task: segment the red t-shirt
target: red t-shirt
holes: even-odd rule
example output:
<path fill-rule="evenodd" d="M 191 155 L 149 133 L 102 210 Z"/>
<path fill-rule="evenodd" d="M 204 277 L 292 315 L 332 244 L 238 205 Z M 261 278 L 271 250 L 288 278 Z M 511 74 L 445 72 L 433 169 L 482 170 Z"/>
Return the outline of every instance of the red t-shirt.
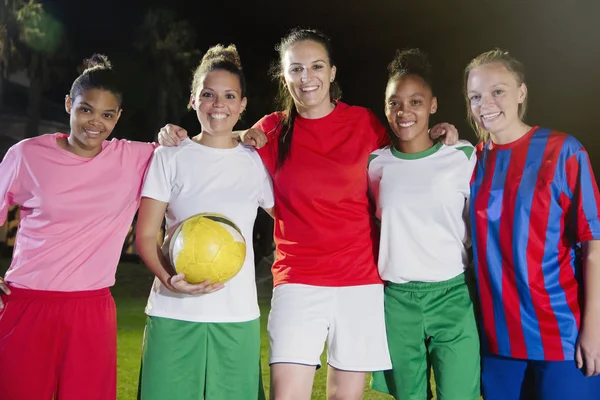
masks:
<path fill-rule="evenodd" d="M 278 137 L 280 133 L 279 123 L 283 115 L 280 111 L 266 116 L 253 126 L 268 134 L 269 143 L 258 151 L 274 182 L 275 206 L 275 224 L 274 239 L 276 246 L 276 259 L 273 266 L 274 285 L 293 283 L 320 286 L 349 286 L 381 283 L 376 266 L 373 236 L 374 232 L 367 193 L 367 169 L 369 156 L 372 151 L 389 143 L 387 132 L 375 115 L 367 109 L 339 102 L 331 114 L 319 119 L 307 119 L 297 116 L 294 127 L 293 136 L 289 157 L 281 169 L 277 170 Z"/>

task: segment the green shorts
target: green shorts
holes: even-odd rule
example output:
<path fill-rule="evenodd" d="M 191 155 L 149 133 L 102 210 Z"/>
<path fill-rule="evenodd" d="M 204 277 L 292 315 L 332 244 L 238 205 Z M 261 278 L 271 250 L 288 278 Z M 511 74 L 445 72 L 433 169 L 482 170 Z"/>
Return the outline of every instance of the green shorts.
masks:
<path fill-rule="evenodd" d="M 465 280 L 465 273 L 454 278 L 441 282 L 411 282 L 403 284 L 386 283 L 385 292 L 385 311 L 387 336 L 393 369 L 386 371 L 375 372 L 371 382 L 373 389 L 394 395 L 395 399 L 410 400 L 423 400 L 431 397 L 429 373 L 433 368 L 438 400 L 477 400 L 480 396 L 480 342 L 470 292 Z"/>
<path fill-rule="evenodd" d="M 144 338 L 138 397 L 142 400 L 162 400 L 166 399 L 189 400 L 229 400 L 233 399 L 248 400 L 265 400 L 260 367 L 260 328 L 259 319 L 237 323 L 208 323 L 192 322 L 156 317 L 148 317 Z"/>

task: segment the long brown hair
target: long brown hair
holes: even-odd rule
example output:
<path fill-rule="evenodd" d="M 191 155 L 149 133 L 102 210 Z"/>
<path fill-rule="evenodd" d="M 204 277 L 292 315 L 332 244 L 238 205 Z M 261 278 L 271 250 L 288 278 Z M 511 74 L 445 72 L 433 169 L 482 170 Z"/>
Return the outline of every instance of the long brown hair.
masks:
<path fill-rule="evenodd" d="M 281 169 L 285 162 L 289 157 L 291 149 L 292 138 L 295 120 L 298 114 L 292 97 L 283 79 L 283 61 L 286 51 L 295 44 L 302 41 L 313 41 L 323 46 L 328 56 L 330 66 L 335 66 L 330 40 L 326 35 L 316 30 L 295 28 L 286 35 L 275 48 L 279 55 L 279 59 L 271 68 L 271 77 L 278 82 L 277 105 L 284 110 L 284 115 L 280 123 L 279 129 L 281 129 L 278 141 L 278 146 L 277 169 Z M 341 97 L 341 89 L 335 81 L 330 84 L 329 92 L 331 101 L 338 101 Z"/>

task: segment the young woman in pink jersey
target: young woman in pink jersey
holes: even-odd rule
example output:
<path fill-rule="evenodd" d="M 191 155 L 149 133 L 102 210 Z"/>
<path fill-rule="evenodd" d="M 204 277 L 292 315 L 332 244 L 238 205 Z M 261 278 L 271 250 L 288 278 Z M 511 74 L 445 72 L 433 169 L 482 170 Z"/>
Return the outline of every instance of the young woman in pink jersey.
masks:
<path fill-rule="evenodd" d="M 241 135 L 244 141 L 260 147 L 259 153 L 273 180 L 275 199 L 275 242 L 277 247 L 273 273 L 275 286 L 268 326 L 270 338 L 271 390 L 275 399 L 310 399 L 315 370 L 320 366 L 320 356 L 327 341 L 329 367 L 327 389 L 329 399 L 362 398 L 366 372 L 391 368 L 386 339 L 383 308 L 383 286 L 375 265 L 372 222 L 368 197 L 366 169 L 370 152 L 388 143 L 389 138 L 386 130 L 372 112 L 362 107 L 352 106 L 339 101 L 340 91 L 335 81 L 336 69 L 329 38 L 316 30 L 295 29 L 278 44 L 279 62 L 272 75 L 280 85 L 279 95 L 284 111 L 265 116 L 249 131 Z M 165 144 L 177 144 L 178 140 L 169 138 L 181 129 L 170 124 L 159 134 Z M 445 129 L 454 131 L 453 127 L 444 124 Z"/>
<path fill-rule="evenodd" d="M 482 322 L 482 389 L 485 400 L 515 400 L 532 398 L 546 400 L 594 400 L 600 395 L 600 195 L 586 151 L 574 137 L 560 132 L 526 124 L 523 120 L 528 94 L 522 65 L 505 51 L 496 49 L 482 54 L 473 59 L 465 69 L 464 88 L 469 117 L 482 141 L 477 148 L 478 160 L 471 185 L 471 213 L 473 245 Z"/>
<path fill-rule="evenodd" d="M 15 400 L 48 399 L 75 400 L 85 399 L 112 400 L 116 399 L 116 315 L 115 304 L 108 288 L 114 284 L 115 273 L 125 238 L 139 204 L 142 179 L 155 145 L 115 139 L 107 141 L 121 114 L 122 93 L 117 77 L 105 56 L 95 56 L 86 61 L 87 68 L 74 82 L 65 99 L 65 109 L 70 115 L 70 132 L 43 135 L 22 141 L 11 147 L 0 165 L 0 225 L 6 220 L 8 206 L 21 205 L 21 220 L 10 269 L 0 281 L 0 398 Z"/>

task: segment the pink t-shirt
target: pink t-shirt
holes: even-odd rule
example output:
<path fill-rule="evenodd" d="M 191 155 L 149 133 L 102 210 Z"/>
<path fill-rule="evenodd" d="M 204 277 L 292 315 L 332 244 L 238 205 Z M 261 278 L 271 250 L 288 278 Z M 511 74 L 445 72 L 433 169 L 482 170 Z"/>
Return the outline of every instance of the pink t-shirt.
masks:
<path fill-rule="evenodd" d="M 70 291 L 92 290 L 112 286 L 115 281 L 115 273 L 125 238 L 139 204 L 143 176 L 153 153 L 154 145 L 114 139 L 104 142 L 102 152 L 93 158 L 80 157 L 58 146 L 56 139 L 67 135 L 58 133 L 44 135 L 22 141 L 10 148 L 0 166 L 0 226 L 5 222 L 8 206 L 21 204 L 20 223 L 11 265 L 4 279 L 15 287 L 41 290 Z"/>

